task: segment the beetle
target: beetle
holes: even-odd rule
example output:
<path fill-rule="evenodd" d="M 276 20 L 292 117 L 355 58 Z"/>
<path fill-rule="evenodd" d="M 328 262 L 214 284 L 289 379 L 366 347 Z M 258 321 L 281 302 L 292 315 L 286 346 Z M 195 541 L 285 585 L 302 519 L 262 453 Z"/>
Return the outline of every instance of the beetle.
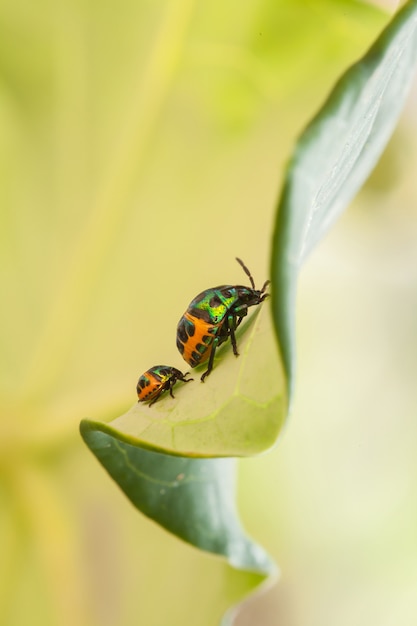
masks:
<path fill-rule="evenodd" d="M 242 260 L 236 257 L 237 261 L 249 278 L 252 287 L 224 285 L 204 290 L 193 299 L 178 323 L 177 330 L 177 348 L 187 363 L 193 368 L 208 361 L 207 369 L 201 376 L 202 383 L 212 370 L 216 349 L 230 337 L 234 355 L 238 355 L 235 331 L 243 319 L 248 313 L 248 308 L 262 303 L 269 294 L 264 292 L 271 281 L 266 281 L 260 291 L 256 289 L 252 275 Z"/>
<path fill-rule="evenodd" d="M 173 367 L 165 365 L 158 365 L 152 367 L 140 376 L 137 385 L 138 402 L 149 402 L 149 406 L 155 403 L 164 391 L 169 390 L 170 395 L 174 398 L 172 390 L 177 381 L 181 381 L 186 383 L 192 381 L 192 378 L 187 379 L 188 371 L 184 374 L 179 370 Z"/>

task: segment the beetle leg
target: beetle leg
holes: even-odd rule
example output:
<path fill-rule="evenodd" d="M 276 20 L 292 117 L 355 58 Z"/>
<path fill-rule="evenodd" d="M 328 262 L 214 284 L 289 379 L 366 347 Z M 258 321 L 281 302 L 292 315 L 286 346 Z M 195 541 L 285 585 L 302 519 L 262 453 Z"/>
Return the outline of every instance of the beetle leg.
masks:
<path fill-rule="evenodd" d="M 245 304 L 238 307 L 236 307 L 233 312 L 236 316 L 237 320 L 237 322 L 235 322 L 235 329 L 240 325 L 244 318 L 244 317 L 248 315 L 248 306 Z"/>
<path fill-rule="evenodd" d="M 165 389 L 165 387 L 163 385 L 158 391 L 154 398 L 151 401 L 148 406 L 150 407 L 158 400 L 160 396 L 163 392 Z"/>
<path fill-rule="evenodd" d="M 221 345 L 228 339 L 229 335 L 229 330 L 227 329 L 225 329 L 225 331 L 223 335 L 219 335 L 218 337 L 218 341 L 217 346 L 218 347 Z"/>
<path fill-rule="evenodd" d="M 238 324 L 236 321 L 237 318 L 233 315 L 229 315 L 228 317 L 228 321 L 229 333 L 232 345 L 234 355 L 237 356 L 239 355 L 237 348 L 236 338 L 235 334 L 235 330 Z"/>
<path fill-rule="evenodd" d="M 243 318 L 244 317 L 248 314 L 248 305 L 246 304 L 242 304 L 241 306 L 235 307 L 233 309 L 233 314 L 237 317 Z"/>
<path fill-rule="evenodd" d="M 211 351 L 208 363 L 208 367 L 206 371 L 202 374 L 201 378 L 201 382 L 204 382 L 204 379 L 209 375 L 213 368 L 214 359 L 216 348 L 220 340 L 216 337 L 213 342 Z"/>
<path fill-rule="evenodd" d="M 171 397 L 173 398 L 176 396 L 174 396 L 172 391 L 173 387 L 175 384 L 177 380 L 177 378 L 173 377 L 169 379 L 169 392 Z"/>

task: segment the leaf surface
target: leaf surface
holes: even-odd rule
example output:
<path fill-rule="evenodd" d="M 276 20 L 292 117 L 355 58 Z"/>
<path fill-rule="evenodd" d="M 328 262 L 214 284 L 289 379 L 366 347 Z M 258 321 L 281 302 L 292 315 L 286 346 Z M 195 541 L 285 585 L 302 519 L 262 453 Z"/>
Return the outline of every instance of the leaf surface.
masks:
<path fill-rule="evenodd" d="M 393 131 L 410 88 L 415 71 L 417 52 L 417 2 L 412 0 L 405 5 L 392 20 L 366 54 L 345 73 L 337 83 L 323 106 L 300 136 L 289 165 L 279 204 L 274 236 L 271 267 L 273 289 L 272 298 L 275 325 L 282 352 L 291 397 L 294 384 L 295 354 L 295 331 L 294 326 L 296 285 L 299 269 L 307 256 L 358 191 L 376 164 Z"/>
<path fill-rule="evenodd" d="M 343 76 L 320 111 L 300 138 L 289 166 L 280 202 L 273 242 L 272 261 L 272 305 L 274 321 L 284 362 L 285 376 L 272 340 L 269 307 L 261 307 L 239 330 L 238 338 L 241 357 L 235 360 L 229 345 L 220 350 L 215 370 L 203 386 L 197 381 L 183 388 L 175 387 L 175 400 L 166 397 L 151 408 L 135 404 L 127 413 L 107 424 L 86 420 L 81 423 L 81 433 L 86 443 L 136 507 L 174 534 L 200 548 L 222 556 L 245 576 L 253 577 L 240 590 L 242 595 L 264 581 L 273 579 L 276 570 L 264 551 L 246 537 L 239 524 L 234 502 L 234 460 L 226 458 L 190 458 L 178 456 L 199 457 L 243 456 L 260 452 L 274 444 L 287 411 L 286 385 L 292 392 L 294 369 L 294 315 L 296 283 L 300 266 L 314 246 L 358 190 L 375 164 L 394 127 L 410 84 L 416 58 L 416 2 L 411 2 L 396 16 L 365 57 Z M 230 621 L 228 612 L 223 623 Z"/>
<path fill-rule="evenodd" d="M 201 549 L 226 558 L 230 570 L 242 570 L 240 575 L 233 574 L 233 593 L 223 600 L 225 610 L 238 601 L 251 590 L 268 579 L 270 585 L 277 577 L 277 568 L 264 549 L 251 540 L 243 531 L 236 508 L 235 497 L 236 459 L 192 459 L 162 454 L 130 445 L 105 432 L 93 430 L 84 422 L 81 426 L 81 433 L 86 443 L 97 458 L 135 506 L 146 515 L 183 540 Z"/>

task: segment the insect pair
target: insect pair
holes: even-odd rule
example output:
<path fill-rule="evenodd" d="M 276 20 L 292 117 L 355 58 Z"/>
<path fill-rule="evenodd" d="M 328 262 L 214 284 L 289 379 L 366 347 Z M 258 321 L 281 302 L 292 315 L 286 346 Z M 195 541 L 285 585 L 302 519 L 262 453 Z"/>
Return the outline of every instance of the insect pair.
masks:
<path fill-rule="evenodd" d="M 248 313 L 248 308 L 262 303 L 269 294 L 265 292 L 270 281 L 266 281 L 260 291 L 256 289 L 252 275 L 241 259 L 236 258 L 250 280 L 251 287 L 224 285 L 204 290 L 193 299 L 178 323 L 177 330 L 177 348 L 187 363 L 193 368 L 207 362 L 207 368 L 201 377 L 202 383 L 212 370 L 216 349 L 230 337 L 234 354 L 238 356 L 236 337 L 235 332 L 237 328 Z M 177 369 L 170 366 L 160 365 L 149 369 L 140 377 L 137 386 L 139 402 L 149 402 L 149 406 L 156 402 L 164 391 L 168 390 L 173 398 L 172 390 L 177 381 L 188 382 L 194 379 L 186 379 L 188 373 L 184 374 Z"/>

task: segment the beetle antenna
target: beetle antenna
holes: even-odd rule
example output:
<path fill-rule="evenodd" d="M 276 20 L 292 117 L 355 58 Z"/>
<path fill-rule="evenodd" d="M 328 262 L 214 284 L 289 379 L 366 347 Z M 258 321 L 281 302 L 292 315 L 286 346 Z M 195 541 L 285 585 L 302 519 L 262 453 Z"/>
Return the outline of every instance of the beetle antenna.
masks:
<path fill-rule="evenodd" d="M 249 278 L 251 283 L 252 289 L 255 290 L 255 284 L 252 276 L 249 270 L 240 258 L 236 257 L 237 262 L 239 263 L 246 274 Z"/>
<path fill-rule="evenodd" d="M 266 280 L 261 290 L 261 293 L 264 293 L 267 287 L 270 283 L 272 281 L 268 280 Z"/>

